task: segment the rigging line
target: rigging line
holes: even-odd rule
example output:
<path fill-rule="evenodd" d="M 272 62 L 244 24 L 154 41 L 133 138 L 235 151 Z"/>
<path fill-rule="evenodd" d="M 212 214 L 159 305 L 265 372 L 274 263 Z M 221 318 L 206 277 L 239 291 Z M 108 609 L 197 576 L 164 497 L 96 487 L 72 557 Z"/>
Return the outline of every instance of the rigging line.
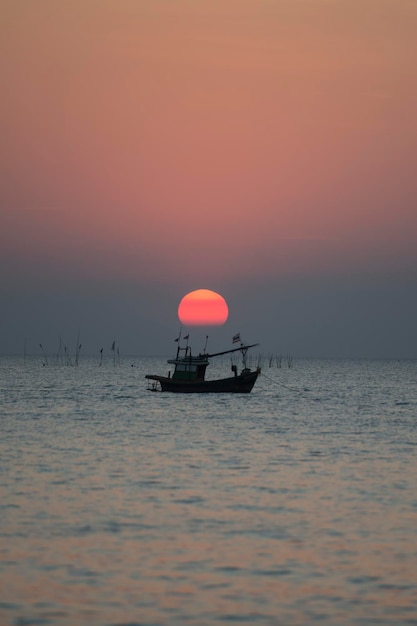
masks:
<path fill-rule="evenodd" d="M 296 389 L 288 386 L 267 376 L 267 375 L 262 372 L 261 371 L 261 376 L 265 377 L 266 378 L 270 381 L 287 389 L 293 392 L 302 393 L 306 391 L 305 389 L 303 390 Z"/>

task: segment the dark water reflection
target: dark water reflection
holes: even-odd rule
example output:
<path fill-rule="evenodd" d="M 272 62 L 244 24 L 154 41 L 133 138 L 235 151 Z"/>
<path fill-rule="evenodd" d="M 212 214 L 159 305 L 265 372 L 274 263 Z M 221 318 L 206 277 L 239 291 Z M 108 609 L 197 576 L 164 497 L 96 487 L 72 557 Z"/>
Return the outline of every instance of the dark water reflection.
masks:
<path fill-rule="evenodd" d="M 84 360 L 77 369 L 3 360 L 1 366 L 0 565 L 1 569 L 0 624 L 200 625 L 222 623 L 302 625 L 311 623 L 342 624 L 417 624 L 417 364 L 413 362 L 338 362 L 300 361 L 291 369 L 267 369 L 250 396 L 210 396 L 180 397 L 147 392 L 142 375 L 151 368 L 164 369 L 164 363 L 140 359 L 102 368 Z M 228 365 L 219 363 L 215 375 Z"/>

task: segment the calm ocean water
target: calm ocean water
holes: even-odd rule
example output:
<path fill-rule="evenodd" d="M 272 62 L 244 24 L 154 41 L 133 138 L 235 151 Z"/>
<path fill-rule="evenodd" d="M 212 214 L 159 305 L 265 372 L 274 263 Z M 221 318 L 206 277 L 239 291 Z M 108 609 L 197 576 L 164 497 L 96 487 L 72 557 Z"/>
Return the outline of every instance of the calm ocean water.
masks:
<path fill-rule="evenodd" d="M 175 395 L 147 392 L 144 373 L 163 373 L 169 368 L 164 359 L 122 359 L 120 365 L 82 358 L 78 367 L 42 364 L 42 360 L 1 358 L 0 363 L 0 625 L 48 625 L 176 625 L 237 624 L 284 625 L 326 624 L 331 625 L 417 624 L 417 361 L 295 361 L 292 368 L 269 368 L 267 362 L 251 395 Z M 226 359 L 209 366 L 210 378 L 230 370 Z"/>

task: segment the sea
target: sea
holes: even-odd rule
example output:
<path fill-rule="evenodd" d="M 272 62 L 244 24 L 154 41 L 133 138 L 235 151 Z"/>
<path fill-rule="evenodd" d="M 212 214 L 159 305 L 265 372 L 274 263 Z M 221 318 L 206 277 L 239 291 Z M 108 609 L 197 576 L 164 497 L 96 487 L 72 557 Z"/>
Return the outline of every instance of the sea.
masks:
<path fill-rule="evenodd" d="M 103 360 L 79 356 L 79 364 L 29 357 L 0 357 L 0 625 L 5 626 L 151 626 L 260 625 L 299 626 L 310 625 L 417 625 L 417 360 L 353 360 L 263 359 L 261 374 L 251 394 L 203 394 L 189 395 L 149 392 L 144 374 L 168 372 L 167 358 L 127 357 Z M 223 357 L 212 361 L 207 373 L 210 379 L 230 374 L 230 361 Z"/>

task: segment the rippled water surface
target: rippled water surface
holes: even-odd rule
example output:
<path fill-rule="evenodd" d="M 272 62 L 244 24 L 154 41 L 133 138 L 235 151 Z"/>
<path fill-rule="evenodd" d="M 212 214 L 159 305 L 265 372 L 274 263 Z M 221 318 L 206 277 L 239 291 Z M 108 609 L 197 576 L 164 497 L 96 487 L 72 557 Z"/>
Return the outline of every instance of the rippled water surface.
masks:
<path fill-rule="evenodd" d="M 417 624 L 417 363 L 392 361 L 295 361 L 292 368 L 264 367 L 251 395 L 175 395 L 147 392 L 144 373 L 165 373 L 165 359 L 125 359 L 118 365 L 83 359 L 77 367 L 43 366 L 39 360 L 0 359 L 0 624 L 5 625 L 192 625 L 219 624 L 303 625 L 312 623 L 334 625 Z M 227 373 L 230 363 L 221 361 L 210 366 L 211 378 Z"/>

